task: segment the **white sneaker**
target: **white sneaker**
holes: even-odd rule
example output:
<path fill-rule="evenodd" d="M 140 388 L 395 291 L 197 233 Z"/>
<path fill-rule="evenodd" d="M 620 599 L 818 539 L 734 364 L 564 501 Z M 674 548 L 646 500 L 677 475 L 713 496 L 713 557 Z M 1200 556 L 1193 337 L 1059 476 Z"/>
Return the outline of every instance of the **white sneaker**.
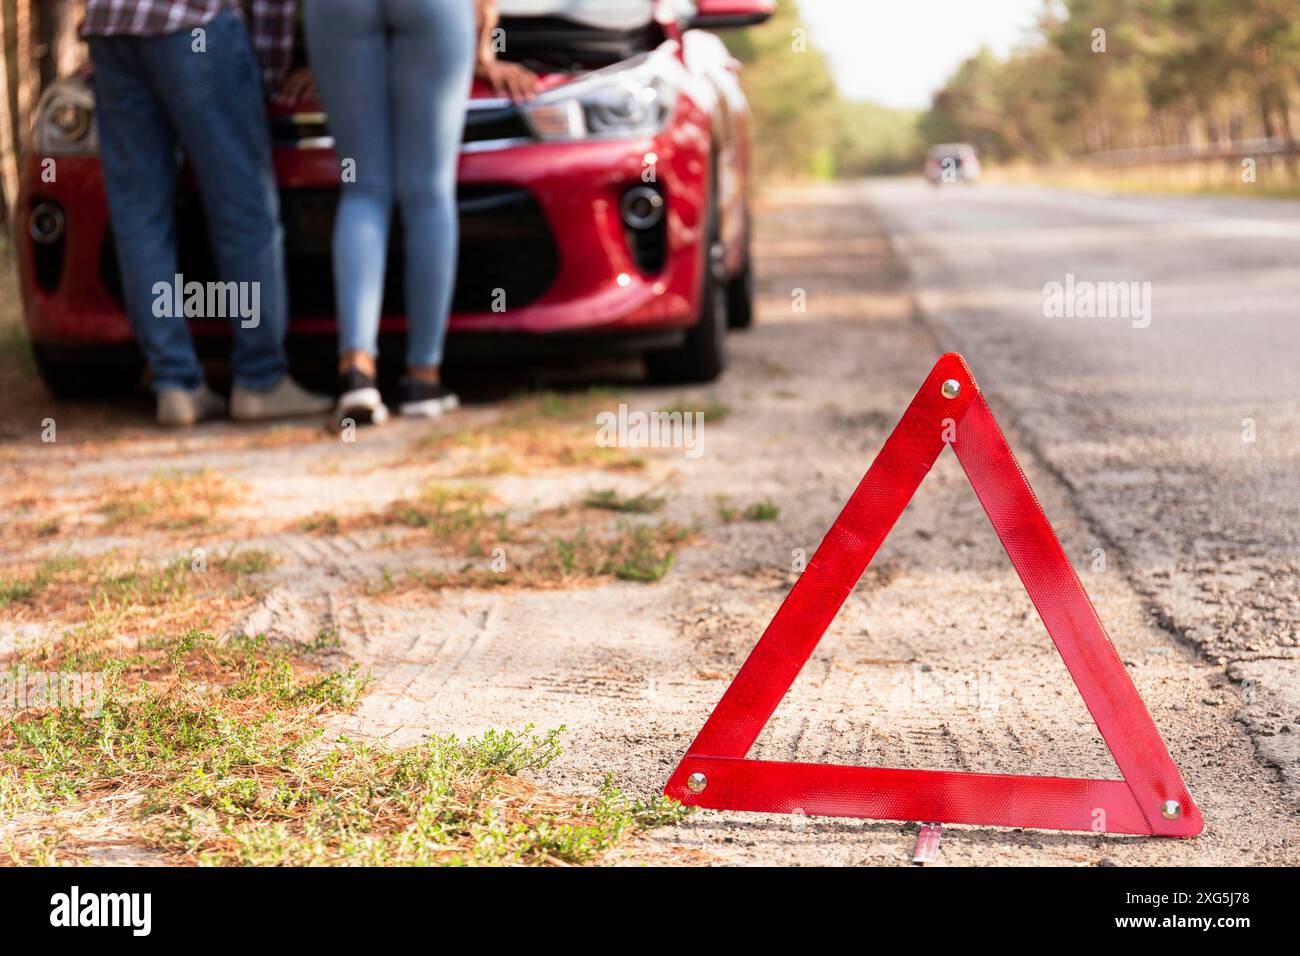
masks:
<path fill-rule="evenodd" d="M 402 416 L 434 418 L 459 406 L 458 396 L 439 383 L 427 383 L 404 377 L 400 385 L 402 398 L 399 408 Z"/>
<path fill-rule="evenodd" d="M 156 419 L 159 425 L 166 427 L 189 427 L 201 421 L 219 417 L 225 413 L 227 407 L 224 399 L 208 388 L 205 383 L 192 390 L 177 388 L 158 391 L 156 398 Z"/>
<path fill-rule="evenodd" d="M 358 425 L 381 425 L 388 420 L 388 409 L 384 404 L 374 378 L 356 369 L 350 369 L 340 376 L 339 395 L 335 409 L 335 420 L 340 426 L 349 420 Z"/>

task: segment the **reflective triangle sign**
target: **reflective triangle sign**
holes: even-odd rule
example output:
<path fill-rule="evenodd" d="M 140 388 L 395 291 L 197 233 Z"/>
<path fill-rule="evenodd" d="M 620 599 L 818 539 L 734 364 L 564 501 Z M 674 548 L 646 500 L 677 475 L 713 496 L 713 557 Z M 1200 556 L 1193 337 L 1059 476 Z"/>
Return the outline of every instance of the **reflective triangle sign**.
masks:
<path fill-rule="evenodd" d="M 938 361 L 665 787 L 665 794 L 687 804 L 715 809 L 1185 837 L 1199 834 L 1204 822 L 1140 697 L 961 355 L 949 352 Z M 1124 777 L 1118 780 L 1048 777 L 746 760 L 748 752 L 947 442 L 951 445 Z"/>

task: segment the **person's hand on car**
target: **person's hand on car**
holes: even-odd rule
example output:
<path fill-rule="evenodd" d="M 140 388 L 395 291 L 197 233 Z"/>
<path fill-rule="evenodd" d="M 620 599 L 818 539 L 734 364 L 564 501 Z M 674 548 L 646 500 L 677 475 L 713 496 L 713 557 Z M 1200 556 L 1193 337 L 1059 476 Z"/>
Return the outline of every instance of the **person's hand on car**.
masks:
<path fill-rule="evenodd" d="M 493 59 L 480 59 L 476 66 L 476 76 L 488 83 L 498 96 L 507 96 L 516 103 L 528 100 L 535 96 L 539 85 L 539 79 L 536 73 L 520 64 Z"/>
<path fill-rule="evenodd" d="M 475 0 L 475 6 L 478 36 L 476 42 L 475 76 L 489 84 L 498 96 L 507 96 L 516 103 L 530 99 L 536 94 L 539 84 L 539 79 L 536 73 L 520 64 L 498 60 L 494 34 L 499 23 L 499 13 L 497 0 Z"/>

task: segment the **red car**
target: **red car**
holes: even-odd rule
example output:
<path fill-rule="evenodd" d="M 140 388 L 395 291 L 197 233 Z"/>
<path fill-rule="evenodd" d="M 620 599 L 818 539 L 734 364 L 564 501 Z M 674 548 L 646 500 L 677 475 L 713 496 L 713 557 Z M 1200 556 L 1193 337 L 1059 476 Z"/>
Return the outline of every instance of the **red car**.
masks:
<path fill-rule="evenodd" d="M 645 21 L 632 27 L 549 16 L 502 16 L 509 57 L 542 73 L 543 93 L 521 106 L 476 87 L 467 113 L 459 172 L 461 245 L 448 348 L 449 365 L 485 352 L 497 359 L 523 346 L 526 355 L 626 350 L 643 353 L 652 380 L 705 382 L 726 366 L 726 329 L 748 325 L 752 316 L 747 163 L 750 112 L 737 78 L 739 64 L 707 29 L 761 23 L 774 5 L 764 0 L 698 0 L 684 17 L 680 0 L 645 0 Z M 27 325 L 41 375 L 55 394 L 78 396 L 135 388 L 143 364 L 125 315 L 97 151 L 93 95 L 85 72 L 54 84 L 42 97 L 23 167 L 15 235 Z M 331 353 L 336 335 L 329 243 L 340 173 L 323 113 L 271 109 L 290 299 L 290 356 Z M 185 281 L 214 279 L 201 206 L 191 185 L 178 193 L 180 262 Z M 393 230 L 382 334 L 404 331 L 400 229 Z M 225 354 L 230 332 L 225 320 L 192 319 L 191 325 L 200 354 Z"/>

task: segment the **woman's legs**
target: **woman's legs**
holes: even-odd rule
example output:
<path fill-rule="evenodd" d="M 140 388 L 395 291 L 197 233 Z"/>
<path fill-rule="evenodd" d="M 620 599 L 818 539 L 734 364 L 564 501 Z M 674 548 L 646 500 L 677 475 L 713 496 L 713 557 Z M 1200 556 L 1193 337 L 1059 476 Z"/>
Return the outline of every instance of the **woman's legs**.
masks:
<path fill-rule="evenodd" d="M 405 245 L 405 293 L 408 322 L 407 351 L 408 376 L 418 381 L 437 382 L 455 277 L 458 230 L 456 191 L 457 165 L 473 65 L 475 41 L 473 0 L 382 0 L 391 34 L 389 67 L 397 197 L 401 206 Z"/>
<path fill-rule="evenodd" d="M 309 0 L 304 6 L 306 39 L 313 72 L 342 168 L 341 196 L 333 235 L 333 265 L 339 328 L 340 372 L 353 368 L 374 376 L 393 196 L 392 132 L 388 106 L 389 62 L 382 0 Z"/>

